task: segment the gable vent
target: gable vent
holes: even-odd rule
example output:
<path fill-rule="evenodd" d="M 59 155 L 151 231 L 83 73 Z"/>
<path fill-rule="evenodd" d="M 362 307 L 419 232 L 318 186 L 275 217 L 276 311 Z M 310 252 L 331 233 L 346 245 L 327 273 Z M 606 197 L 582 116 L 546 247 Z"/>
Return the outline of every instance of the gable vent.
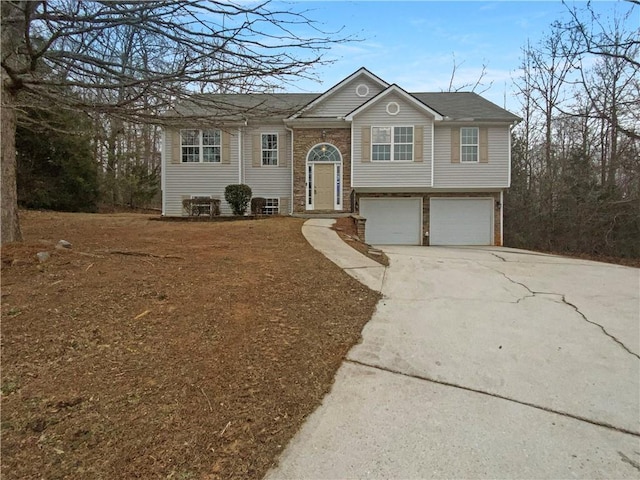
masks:
<path fill-rule="evenodd" d="M 358 97 L 366 97 L 369 93 L 369 88 L 367 85 L 363 84 L 359 84 L 356 88 L 355 92 Z"/>
<path fill-rule="evenodd" d="M 400 107 L 398 103 L 396 102 L 389 102 L 386 107 L 386 110 L 388 114 L 393 116 L 397 115 L 400 111 Z"/>

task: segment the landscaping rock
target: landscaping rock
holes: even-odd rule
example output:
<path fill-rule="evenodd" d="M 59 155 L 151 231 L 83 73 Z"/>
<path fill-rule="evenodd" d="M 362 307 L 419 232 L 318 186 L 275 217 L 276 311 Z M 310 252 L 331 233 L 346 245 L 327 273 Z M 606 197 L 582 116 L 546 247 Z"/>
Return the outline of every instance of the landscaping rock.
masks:
<path fill-rule="evenodd" d="M 65 240 L 61 240 L 57 243 L 56 248 L 61 249 L 70 249 L 72 246 L 73 245 L 69 242 Z"/>
<path fill-rule="evenodd" d="M 40 263 L 43 263 L 50 259 L 50 253 L 45 251 L 41 252 L 38 252 L 36 255 L 37 258 Z"/>

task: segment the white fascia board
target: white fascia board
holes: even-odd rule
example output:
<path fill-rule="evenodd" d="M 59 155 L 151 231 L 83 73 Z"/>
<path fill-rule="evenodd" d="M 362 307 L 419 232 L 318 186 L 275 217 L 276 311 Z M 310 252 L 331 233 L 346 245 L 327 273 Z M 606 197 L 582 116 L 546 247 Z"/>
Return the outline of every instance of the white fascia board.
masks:
<path fill-rule="evenodd" d="M 304 113 L 326 99 L 349 82 L 361 74 L 366 76 L 373 81 L 378 83 L 385 88 L 388 88 L 389 84 L 363 67 L 352 74 L 332 87 L 293 115 L 287 118 L 286 120 L 292 120 L 297 118 Z"/>
<path fill-rule="evenodd" d="M 405 99 L 416 106 L 417 108 L 427 112 L 437 121 L 443 120 L 443 116 L 395 84 L 393 84 L 379 94 L 363 104 L 345 116 L 345 120 L 352 121 L 355 116 L 367 109 L 391 93 L 397 93 Z"/>

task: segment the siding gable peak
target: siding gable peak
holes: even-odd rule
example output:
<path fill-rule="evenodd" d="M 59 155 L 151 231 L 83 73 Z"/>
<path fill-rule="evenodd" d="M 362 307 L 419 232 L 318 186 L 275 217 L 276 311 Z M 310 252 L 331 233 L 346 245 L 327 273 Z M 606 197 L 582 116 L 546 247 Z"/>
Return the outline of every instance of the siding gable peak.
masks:
<path fill-rule="evenodd" d="M 437 121 L 441 121 L 444 117 L 437 111 L 433 109 L 394 83 L 380 93 L 361 105 L 345 116 L 345 120 L 349 121 L 353 121 L 354 117 L 366 110 L 389 95 L 395 93 L 399 95 L 418 108 L 418 109 L 423 111 Z"/>
<path fill-rule="evenodd" d="M 364 77 L 378 85 L 384 89 L 388 88 L 389 84 L 366 69 L 367 68 L 362 67 L 355 72 L 339 82 L 324 93 L 309 103 L 297 112 L 286 119 L 287 120 L 293 120 L 299 117 L 311 109 L 315 107 L 340 90 L 348 84 L 359 77 Z"/>

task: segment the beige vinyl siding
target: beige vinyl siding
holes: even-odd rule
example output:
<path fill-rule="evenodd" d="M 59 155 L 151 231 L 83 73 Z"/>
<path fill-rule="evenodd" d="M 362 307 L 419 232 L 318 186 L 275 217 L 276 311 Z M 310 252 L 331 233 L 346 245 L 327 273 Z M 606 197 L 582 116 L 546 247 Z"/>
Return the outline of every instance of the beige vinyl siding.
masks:
<path fill-rule="evenodd" d="M 291 135 L 283 126 L 269 125 L 268 126 L 245 128 L 243 132 L 243 181 L 251 187 L 253 196 L 271 198 L 289 199 L 291 192 Z M 261 166 L 261 158 L 253 158 L 261 153 L 260 146 L 260 137 L 262 133 L 278 133 L 278 166 Z M 259 147 L 256 148 L 256 141 Z"/>
<path fill-rule="evenodd" d="M 363 75 L 354 79 L 325 99 L 308 111 L 304 113 L 301 117 L 343 117 L 382 91 L 382 87 L 368 77 Z M 368 94 L 364 97 L 359 97 L 356 93 L 356 88 L 361 84 L 366 85 L 369 89 Z"/>
<path fill-rule="evenodd" d="M 470 188 L 507 187 L 509 171 L 509 126 L 491 126 L 487 127 L 481 126 L 481 131 L 486 128 L 488 159 L 479 163 L 459 163 L 459 152 L 452 156 L 452 145 L 459 145 L 452 133 L 459 138 L 460 126 L 440 126 L 436 125 L 434 135 L 435 144 L 434 155 L 434 188 Z"/>
<path fill-rule="evenodd" d="M 189 198 L 193 195 L 201 195 L 212 196 L 221 200 L 221 214 L 231 214 L 231 209 L 224 199 L 224 190 L 227 185 L 238 183 L 239 160 L 238 155 L 238 136 L 236 130 L 230 131 L 228 144 L 229 150 L 228 163 L 184 163 L 175 161 L 180 149 L 176 142 L 179 138 L 175 131 L 167 130 L 164 139 L 164 150 L 167 154 L 164 160 L 164 189 L 163 193 L 164 215 L 169 216 L 183 216 L 182 199 Z"/>
<path fill-rule="evenodd" d="M 354 119 L 352 131 L 353 137 L 353 153 L 352 158 L 353 178 L 352 182 L 354 187 L 431 187 L 432 129 L 433 119 L 398 95 L 388 95 L 363 112 Z M 371 161 L 369 152 L 363 150 L 363 130 L 366 136 L 366 129 L 371 126 L 414 126 L 414 147 L 421 144 L 415 137 L 422 129 L 422 156 L 414 154 L 414 162 L 387 162 Z M 389 102 L 397 102 L 400 106 L 400 112 L 396 115 L 388 115 L 386 108 Z"/>

